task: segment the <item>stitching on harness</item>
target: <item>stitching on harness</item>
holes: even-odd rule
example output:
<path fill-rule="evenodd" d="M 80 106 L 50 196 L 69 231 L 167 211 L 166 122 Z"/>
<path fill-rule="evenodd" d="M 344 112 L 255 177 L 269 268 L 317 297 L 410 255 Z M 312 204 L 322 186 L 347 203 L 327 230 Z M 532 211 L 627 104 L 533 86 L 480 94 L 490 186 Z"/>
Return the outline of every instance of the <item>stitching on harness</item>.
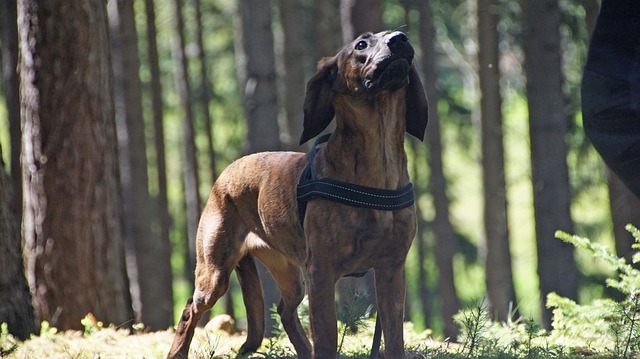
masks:
<path fill-rule="evenodd" d="M 373 203 L 360 201 L 337 195 L 328 192 L 316 191 L 310 191 L 305 194 L 301 199 L 306 199 L 306 197 L 315 194 L 321 195 L 321 197 L 327 196 L 340 199 L 349 202 L 357 203 L 365 205 L 380 207 L 393 208 L 401 208 L 406 205 L 413 202 L 415 200 L 411 199 L 401 203 L 390 205 Z"/>
<path fill-rule="evenodd" d="M 412 186 L 407 186 L 406 190 L 396 195 L 382 195 L 365 192 L 354 189 L 330 182 L 325 182 L 323 181 L 319 183 L 331 186 L 350 191 L 356 193 L 362 194 L 368 196 L 383 198 L 396 198 L 401 197 L 413 190 Z M 306 187 L 312 186 L 319 182 L 312 182 L 302 185 L 298 186 L 298 188 L 302 189 Z M 315 192 L 316 193 L 324 193 L 319 191 L 312 191 L 311 193 Z"/>

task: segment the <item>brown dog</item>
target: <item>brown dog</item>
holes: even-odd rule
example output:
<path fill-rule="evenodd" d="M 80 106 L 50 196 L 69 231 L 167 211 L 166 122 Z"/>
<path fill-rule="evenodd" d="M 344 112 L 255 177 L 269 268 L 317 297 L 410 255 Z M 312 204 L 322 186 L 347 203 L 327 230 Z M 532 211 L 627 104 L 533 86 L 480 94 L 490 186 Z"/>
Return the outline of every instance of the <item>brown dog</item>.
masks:
<path fill-rule="evenodd" d="M 309 155 L 290 152 L 268 152 L 246 156 L 232 163 L 220 176 L 214 185 L 200 221 L 197 237 L 197 263 L 194 295 L 188 302 L 177 327 L 169 358 L 186 357 L 198 319 L 227 291 L 230 273 L 235 269 L 240 283 L 247 313 L 248 335 L 239 352 L 245 353 L 257 350 L 263 339 L 264 327 L 262 294 L 254 259 L 259 259 L 271 271 L 282 294 L 278 309 L 285 330 L 299 357 L 321 359 L 336 358 L 337 344 L 336 312 L 334 298 L 336 280 L 348 274 L 374 269 L 379 314 L 385 340 L 385 358 L 403 358 L 403 311 L 405 291 L 405 261 L 416 230 L 415 206 L 397 210 L 357 208 L 323 199 L 309 200 L 302 227 L 296 199 L 296 187 Z M 300 142 L 304 143 L 324 130 L 335 116 L 337 127 L 325 146 L 316 155 L 313 168 L 318 178 L 328 178 L 374 188 L 396 190 L 410 183 L 404 146 L 404 131 L 422 139 L 427 122 L 427 103 L 423 87 L 412 63 L 414 51 L 403 32 L 366 33 L 347 45 L 335 56 L 321 61 L 317 72 L 308 83 L 304 107 L 304 130 Z M 296 310 L 304 295 L 306 282 L 308 292 L 313 343 L 312 347 L 300 323 Z"/>

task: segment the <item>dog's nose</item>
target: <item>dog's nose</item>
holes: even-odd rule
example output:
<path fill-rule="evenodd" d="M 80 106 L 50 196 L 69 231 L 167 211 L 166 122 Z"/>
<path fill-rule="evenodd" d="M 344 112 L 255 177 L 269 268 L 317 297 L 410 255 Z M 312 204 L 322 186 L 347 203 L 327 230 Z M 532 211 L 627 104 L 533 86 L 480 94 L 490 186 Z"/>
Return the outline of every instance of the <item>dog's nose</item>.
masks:
<path fill-rule="evenodd" d="M 399 31 L 396 31 L 386 36 L 385 42 L 391 51 L 394 52 L 400 51 L 405 48 L 408 42 L 407 36 L 403 33 Z"/>

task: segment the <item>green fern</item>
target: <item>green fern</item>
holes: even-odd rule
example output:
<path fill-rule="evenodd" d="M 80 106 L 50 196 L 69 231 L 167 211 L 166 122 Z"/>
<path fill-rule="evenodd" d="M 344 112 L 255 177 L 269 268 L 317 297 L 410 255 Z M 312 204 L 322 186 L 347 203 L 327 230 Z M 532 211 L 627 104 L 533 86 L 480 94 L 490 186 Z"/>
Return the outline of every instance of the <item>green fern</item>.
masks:
<path fill-rule="evenodd" d="M 556 237 L 577 247 L 590 251 L 594 257 L 602 259 L 609 265 L 610 269 L 617 273 L 617 277 L 607 279 L 606 284 L 625 295 L 625 300 L 618 302 L 608 299 L 601 299 L 587 305 L 579 305 L 569 299 L 560 297 L 554 293 L 549 294 L 547 301 L 547 307 L 553 308 L 553 321 L 554 331 L 568 338 L 581 338 L 601 347 L 607 348 L 609 352 L 617 357 L 628 358 L 640 352 L 640 272 L 625 260 L 615 255 L 606 247 L 584 238 L 557 231 Z M 632 257 L 633 264 L 640 262 L 640 231 L 631 224 L 624 227 L 633 235 L 635 242 L 631 247 L 636 251 Z"/>

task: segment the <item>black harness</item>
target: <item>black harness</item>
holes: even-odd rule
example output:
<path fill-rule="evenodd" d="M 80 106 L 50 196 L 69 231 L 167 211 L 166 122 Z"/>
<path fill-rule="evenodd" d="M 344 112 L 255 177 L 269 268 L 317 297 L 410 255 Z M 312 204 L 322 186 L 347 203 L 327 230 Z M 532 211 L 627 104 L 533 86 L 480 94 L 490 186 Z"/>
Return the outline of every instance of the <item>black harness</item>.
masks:
<path fill-rule="evenodd" d="M 301 175 L 297 188 L 297 196 L 298 208 L 301 225 L 303 225 L 306 212 L 307 202 L 313 198 L 318 197 L 323 198 L 354 207 L 368 208 L 382 210 L 396 210 L 405 208 L 414 204 L 415 199 L 412 182 L 399 189 L 393 190 L 381 189 L 357 185 L 327 178 L 318 179 L 313 168 L 313 162 L 317 153 L 319 146 L 327 141 L 332 134 L 326 134 L 317 139 L 308 156 L 308 162 Z"/>
<path fill-rule="evenodd" d="M 297 199 L 300 222 L 303 227 L 308 200 L 319 197 L 354 207 L 366 208 L 391 211 L 405 208 L 414 204 L 415 198 L 412 182 L 397 190 L 390 190 L 367 187 L 326 178 L 318 179 L 313 168 L 313 162 L 320 145 L 328 141 L 330 133 L 318 138 L 309 153 L 308 162 L 301 175 L 297 188 Z M 371 353 L 369 359 L 377 358 L 381 340 L 381 324 L 379 315 L 377 316 Z M 361 277 L 367 272 L 348 274 L 347 276 Z"/>

